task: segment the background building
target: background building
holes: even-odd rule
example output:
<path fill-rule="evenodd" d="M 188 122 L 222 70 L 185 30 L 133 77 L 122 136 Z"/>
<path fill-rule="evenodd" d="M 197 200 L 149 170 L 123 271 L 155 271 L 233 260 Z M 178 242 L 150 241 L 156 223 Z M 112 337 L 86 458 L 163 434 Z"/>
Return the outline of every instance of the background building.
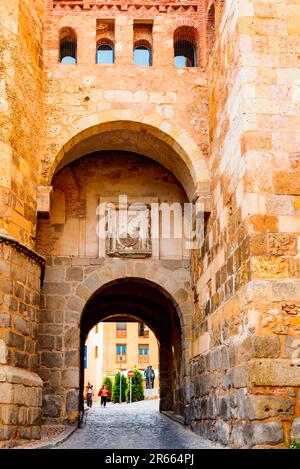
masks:
<path fill-rule="evenodd" d="M 154 382 L 155 394 L 158 398 L 159 380 L 159 356 L 158 349 L 159 345 L 153 332 L 144 323 L 130 322 L 103 322 L 96 325 L 90 332 L 86 342 L 86 352 L 85 385 L 89 382 L 94 385 L 96 399 L 104 376 L 108 376 L 113 379 L 117 371 L 126 372 L 136 366 L 142 373 L 148 365 L 151 365 L 155 372 L 156 377 Z M 154 393 L 151 393 L 152 398 Z"/>

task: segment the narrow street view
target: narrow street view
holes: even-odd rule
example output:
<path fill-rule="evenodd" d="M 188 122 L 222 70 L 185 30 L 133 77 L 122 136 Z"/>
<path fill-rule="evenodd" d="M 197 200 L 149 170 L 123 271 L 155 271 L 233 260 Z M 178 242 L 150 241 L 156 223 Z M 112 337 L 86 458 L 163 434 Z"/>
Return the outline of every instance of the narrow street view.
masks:
<path fill-rule="evenodd" d="M 108 403 L 106 408 L 102 407 L 97 403 L 88 411 L 85 427 L 78 430 L 71 436 L 69 440 L 58 447 L 61 449 L 207 449 L 216 447 L 201 438 L 194 433 L 159 413 L 159 400 L 149 400 L 128 404 L 116 404 Z"/>

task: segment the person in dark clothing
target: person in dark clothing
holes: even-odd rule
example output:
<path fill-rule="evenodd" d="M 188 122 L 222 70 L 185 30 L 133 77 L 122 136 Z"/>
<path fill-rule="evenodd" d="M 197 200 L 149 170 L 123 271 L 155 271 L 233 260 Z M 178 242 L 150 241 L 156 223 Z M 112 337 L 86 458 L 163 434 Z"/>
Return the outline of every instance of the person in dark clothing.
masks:
<path fill-rule="evenodd" d="M 91 383 L 89 381 L 86 387 L 86 396 L 87 406 L 91 408 L 93 403 L 93 398 L 94 394 L 93 385 L 89 384 Z"/>
<path fill-rule="evenodd" d="M 101 406 L 106 407 L 106 404 L 107 398 L 111 396 L 111 394 L 109 390 L 105 384 L 99 391 L 97 395 L 101 397 Z"/>

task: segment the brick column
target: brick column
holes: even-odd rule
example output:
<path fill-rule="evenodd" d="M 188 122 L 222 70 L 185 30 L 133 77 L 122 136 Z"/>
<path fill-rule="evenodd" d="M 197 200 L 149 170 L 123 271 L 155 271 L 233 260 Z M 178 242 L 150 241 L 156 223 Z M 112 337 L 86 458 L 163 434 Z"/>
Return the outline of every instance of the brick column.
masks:
<path fill-rule="evenodd" d="M 120 17 L 116 17 L 115 24 L 115 60 L 116 64 L 120 64 L 127 65 L 133 64 L 133 19 L 123 16 L 118 16 Z"/>
<path fill-rule="evenodd" d="M 91 65 L 95 64 L 96 60 L 96 20 L 92 17 L 89 21 L 85 20 L 84 27 L 78 28 L 77 49 L 77 59 L 78 65 Z"/>
<path fill-rule="evenodd" d="M 166 28 L 166 22 L 160 17 L 154 19 L 152 35 L 153 33 L 153 47 L 152 56 L 153 66 L 174 66 L 174 54 L 173 37 L 171 28 Z"/>

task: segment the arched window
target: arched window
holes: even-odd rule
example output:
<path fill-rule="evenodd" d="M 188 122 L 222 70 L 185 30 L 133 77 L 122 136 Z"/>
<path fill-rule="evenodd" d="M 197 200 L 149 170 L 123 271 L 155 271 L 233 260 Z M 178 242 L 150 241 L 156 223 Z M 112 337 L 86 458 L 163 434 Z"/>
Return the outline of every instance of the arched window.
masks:
<path fill-rule="evenodd" d="M 111 40 L 107 39 L 108 40 L 103 39 L 102 40 L 98 42 L 96 56 L 96 63 L 99 64 L 113 64 L 114 62 L 114 46 Z"/>
<path fill-rule="evenodd" d="M 60 50 L 60 58 L 59 56 L 60 63 L 71 64 L 77 64 L 77 37 L 75 32 L 72 28 L 66 27 L 61 29 L 59 34 Z"/>
<path fill-rule="evenodd" d="M 134 64 L 137 65 L 141 66 L 148 67 L 152 65 L 152 59 L 151 48 L 149 44 L 144 41 L 135 43 L 134 50 Z"/>
<path fill-rule="evenodd" d="M 207 28 L 206 32 L 207 52 L 207 59 L 208 59 L 213 49 L 215 40 L 215 7 L 213 3 L 210 8 L 207 17 Z"/>
<path fill-rule="evenodd" d="M 196 43 L 197 33 L 195 28 L 185 26 L 177 28 L 174 34 L 174 63 L 176 67 L 197 67 L 197 54 Z"/>

